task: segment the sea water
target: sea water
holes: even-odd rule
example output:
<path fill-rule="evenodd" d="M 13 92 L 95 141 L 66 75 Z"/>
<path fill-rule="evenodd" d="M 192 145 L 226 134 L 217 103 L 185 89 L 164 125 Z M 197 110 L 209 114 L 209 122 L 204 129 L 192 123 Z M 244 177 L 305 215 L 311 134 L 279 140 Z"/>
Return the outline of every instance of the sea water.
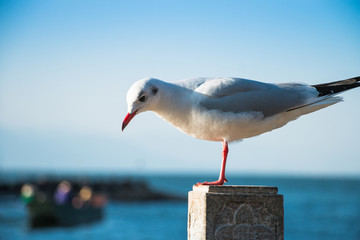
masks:
<path fill-rule="evenodd" d="M 131 202 L 109 202 L 105 210 L 105 216 L 103 220 L 97 223 L 72 227 L 58 227 L 32 230 L 28 226 L 25 206 L 17 197 L 5 196 L 0 198 L 0 240 L 51 240 L 64 239 L 69 240 L 98 239 L 160 240 L 164 239 L 179 240 L 187 240 L 187 201 Z M 335 239 L 360 240 L 360 178 L 302 177 L 247 177 L 227 176 L 231 184 L 244 185 L 258 185 L 277 186 L 280 194 L 284 194 L 285 226 L 285 239 L 296 240 Z M 194 176 L 153 176 L 142 176 L 132 177 L 135 179 L 140 178 L 149 182 L 152 188 L 180 195 L 186 197 L 188 191 L 192 190 L 192 185 L 198 181 L 213 180 L 217 176 L 211 176 L 199 178 Z"/>

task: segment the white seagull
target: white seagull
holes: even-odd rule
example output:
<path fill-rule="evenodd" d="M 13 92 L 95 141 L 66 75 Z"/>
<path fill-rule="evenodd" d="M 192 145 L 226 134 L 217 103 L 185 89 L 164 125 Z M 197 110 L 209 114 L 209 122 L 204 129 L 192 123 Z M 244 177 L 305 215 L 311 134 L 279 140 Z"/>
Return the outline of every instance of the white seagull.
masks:
<path fill-rule="evenodd" d="M 303 115 L 316 111 L 342 101 L 342 98 L 336 95 L 344 91 L 360 86 L 360 77 L 348 79 L 324 84 L 312 85 L 297 83 L 272 84 L 239 78 L 197 78 L 170 83 L 152 78 L 143 79 L 133 84 L 127 94 L 128 113 L 123 121 L 122 130 L 126 127 L 134 116 L 144 111 L 152 111 L 165 120 L 187 134 L 199 139 L 223 142 L 223 154 L 220 175 L 218 181 L 200 183 L 196 185 L 221 185 L 228 180 L 225 177 L 225 169 L 228 151 L 228 143 L 255 136 L 279 128 Z"/>

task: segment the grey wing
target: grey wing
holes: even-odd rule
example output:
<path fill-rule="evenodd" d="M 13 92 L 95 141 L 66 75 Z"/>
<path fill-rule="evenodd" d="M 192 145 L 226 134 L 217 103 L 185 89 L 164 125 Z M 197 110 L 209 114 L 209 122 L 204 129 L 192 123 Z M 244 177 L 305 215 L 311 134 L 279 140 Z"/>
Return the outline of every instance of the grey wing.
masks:
<path fill-rule="evenodd" d="M 246 79 L 238 78 L 215 78 L 201 77 L 197 78 L 182 80 L 174 83 L 175 84 L 195 91 L 204 94 L 217 97 L 221 96 L 230 95 L 234 93 L 252 90 L 266 89 L 275 85 L 271 84 L 255 81 Z"/>
<path fill-rule="evenodd" d="M 207 79 L 194 90 L 203 94 L 215 97 L 227 96 L 241 92 L 264 90 L 270 89 L 276 86 L 273 84 L 265 83 L 246 79 L 238 78 L 214 78 L 210 79 Z"/>
<path fill-rule="evenodd" d="M 298 107 L 315 102 L 318 94 L 316 90 L 310 86 L 303 84 L 297 84 L 293 83 L 276 85 L 256 82 L 247 79 L 245 82 L 241 83 L 237 82 L 242 86 L 234 86 L 233 88 L 226 86 L 217 91 L 213 91 L 212 95 L 207 97 L 203 97 L 199 103 L 200 107 L 210 110 L 218 110 L 224 112 L 240 113 L 243 112 L 260 112 L 265 116 L 270 116 Z"/>
<path fill-rule="evenodd" d="M 181 80 L 174 83 L 175 84 L 179 86 L 193 90 L 194 90 L 204 83 L 205 82 L 211 78 L 201 77 L 200 78 L 196 78 Z"/>

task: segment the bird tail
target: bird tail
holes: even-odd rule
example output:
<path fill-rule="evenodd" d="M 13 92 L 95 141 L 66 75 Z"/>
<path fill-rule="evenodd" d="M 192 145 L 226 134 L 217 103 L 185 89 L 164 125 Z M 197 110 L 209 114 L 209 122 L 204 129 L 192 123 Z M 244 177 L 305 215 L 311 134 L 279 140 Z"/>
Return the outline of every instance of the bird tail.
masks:
<path fill-rule="evenodd" d="M 322 84 L 312 85 L 319 93 L 316 99 L 307 104 L 296 107 L 288 110 L 288 112 L 299 109 L 304 113 L 301 114 L 306 114 L 324 108 L 342 101 L 342 98 L 337 96 L 336 95 L 344 91 L 352 89 L 360 86 L 360 75 L 359 77 L 349 78 L 349 79 L 333 82 Z"/>
<path fill-rule="evenodd" d="M 341 92 L 355 88 L 360 86 L 360 76 L 352 78 L 351 78 L 344 80 L 333 82 L 322 84 L 312 85 L 319 93 L 318 97 L 333 95 L 335 95 Z"/>

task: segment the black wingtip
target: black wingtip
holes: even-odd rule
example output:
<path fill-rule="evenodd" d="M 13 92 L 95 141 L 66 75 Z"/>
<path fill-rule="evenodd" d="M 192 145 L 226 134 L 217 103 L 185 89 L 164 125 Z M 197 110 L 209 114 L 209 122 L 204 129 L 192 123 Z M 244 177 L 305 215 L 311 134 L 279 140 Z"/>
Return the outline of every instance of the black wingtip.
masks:
<path fill-rule="evenodd" d="M 312 87 L 315 87 L 319 93 L 319 96 L 331 95 L 339 93 L 343 91 L 349 90 L 360 86 L 360 76 L 352 78 L 351 78 L 339 81 L 322 84 L 312 85 Z"/>

